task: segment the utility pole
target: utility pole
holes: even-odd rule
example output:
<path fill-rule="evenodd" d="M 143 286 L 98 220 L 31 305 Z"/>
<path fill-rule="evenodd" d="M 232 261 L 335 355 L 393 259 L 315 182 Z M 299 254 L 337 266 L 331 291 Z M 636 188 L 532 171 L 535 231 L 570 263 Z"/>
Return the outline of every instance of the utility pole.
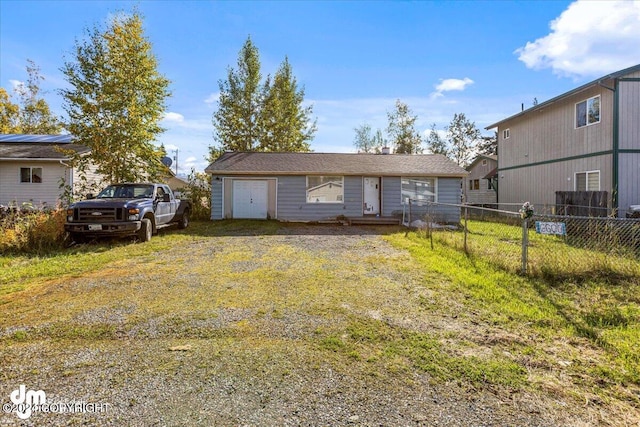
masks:
<path fill-rule="evenodd" d="M 176 177 L 178 174 L 178 148 L 174 149 L 176 150 L 173 150 L 175 154 L 174 154 L 175 166 L 175 173 Z"/>

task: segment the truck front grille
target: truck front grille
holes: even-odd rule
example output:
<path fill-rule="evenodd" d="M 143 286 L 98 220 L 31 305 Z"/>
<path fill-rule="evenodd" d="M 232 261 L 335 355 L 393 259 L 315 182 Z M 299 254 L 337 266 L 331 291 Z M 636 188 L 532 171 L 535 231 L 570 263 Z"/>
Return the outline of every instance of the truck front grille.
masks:
<path fill-rule="evenodd" d="M 105 222 L 122 221 L 124 218 L 124 208 L 97 208 L 78 208 L 74 209 L 74 219 L 81 222 Z"/>

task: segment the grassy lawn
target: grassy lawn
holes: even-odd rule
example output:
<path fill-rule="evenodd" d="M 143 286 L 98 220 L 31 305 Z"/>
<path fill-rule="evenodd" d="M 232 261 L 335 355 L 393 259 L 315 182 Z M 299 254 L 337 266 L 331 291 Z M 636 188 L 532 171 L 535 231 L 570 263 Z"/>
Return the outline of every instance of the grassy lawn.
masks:
<path fill-rule="evenodd" d="M 65 396 L 113 403 L 115 411 L 92 421 L 107 425 L 142 419 L 148 424 L 185 425 L 375 424 L 406 425 L 406 416 L 412 424 L 441 422 L 443 407 L 452 419 L 479 424 L 487 415 L 464 407 L 489 408 L 496 426 L 536 422 L 540 425 L 636 425 L 640 420 L 640 278 L 601 276 L 555 279 L 546 277 L 526 278 L 440 243 L 432 248 L 425 236 L 395 228 L 326 227 L 238 221 L 216 224 L 195 222 L 188 230 L 164 232 L 143 245 L 124 241 L 78 246 L 44 257 L 0 257 L 0 401 L 7 402 L 10 391 L 24 383 Z M 194 398 L 208 396 L 203 411 L 186 415 L 173 393 Z M 395 407 L 418 407 L 405 414 Z M 143 392 L 152 397 L 145 400 L 138 395 Z"/>

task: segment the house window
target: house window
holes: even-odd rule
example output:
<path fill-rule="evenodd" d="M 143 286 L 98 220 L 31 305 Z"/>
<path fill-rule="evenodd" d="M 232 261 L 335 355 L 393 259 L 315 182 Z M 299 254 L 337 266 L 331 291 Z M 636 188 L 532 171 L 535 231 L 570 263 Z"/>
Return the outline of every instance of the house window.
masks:
<path fill-rule="evenodd" d="M 486 166 L 487 165 L 487 161 L 488 160 L 484 159 L 482 161 L 482 166 Z"/>
<path fill-rule="evenodd" d="M 344 178 L 341 176 L 307 176 L 306 197 L 307 203 L 343 203 L 344 187 Z"/>
<path fill-rule="evenodd" d="M 600 171 L 589 171 L 587 172 L 581 172 L 575 174 L 575 191 L 600 191 Z"/>
<path fill-rule="evenodd" d="M 479 186 L 480 180 L 478 179 L 474 179 L 473 182 L 473 190 L 479 190 L 480 188 L 480 184 Z"/>
<path fill-rule="evenodd" d="M 600 122 L 600 97 L 599 95 L 583 101 L 576 104 L 576 128 L 579 128 Z"/>
<path fill-rule="evenodd" d="M 42 168 L 29 167 L 20 168 L 20 183 L 42 183 Z"/>
<path fill-rule="evenodd" d="M 510 129 L 508 128 L 503 130 L 503 139 L 509 139 L 510 137 Z"/>
<path fill-rule="evenodd" d="M 409 199 L 421 201 L 428 201 L 435 202 L 437 201 L 436 192 L 437 178 L 419 177 L 403 177 L 401 181 L 401 189 L 402 203 L 407 204 Z"/>

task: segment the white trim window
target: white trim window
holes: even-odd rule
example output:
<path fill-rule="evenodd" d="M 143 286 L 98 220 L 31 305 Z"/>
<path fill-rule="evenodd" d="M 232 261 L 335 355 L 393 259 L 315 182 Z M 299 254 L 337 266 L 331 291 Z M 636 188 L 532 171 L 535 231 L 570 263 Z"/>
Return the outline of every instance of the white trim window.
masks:
<path fill-rule="evenodd" d="M 43 169 L 40 167 L 20 167 L 20 183 L 42 183 Z"/>
<path fill-rule="evenodd" d="M 600 170 L 594 171 L 579 172 L 575 174 L 575 191 L 600 191 Z"/>
<path fill-rule="evenodd" d="M 592 97 L 575 104 L 576 129 L 586 126 L 598 123 L 600 122 L 600 95 Z"/>
<path fill-rule="evenodd" d="M 505 140 L 510 138 L 510 128 L 508 128 L 503 130 L 503 139 L 505 139 Z"/>
<path fill-rule="evenodd" d="M 407 204 L 409 199 L 421 201 L 426 201 L 437 202 L 437 177 L 401 177 L 401 190 L 402 204 Z"/>
<path fill-rule="evenodd" d="M 306 203 L 343 203 L 344 199 L 344 176 L 306 176 Z"/>

